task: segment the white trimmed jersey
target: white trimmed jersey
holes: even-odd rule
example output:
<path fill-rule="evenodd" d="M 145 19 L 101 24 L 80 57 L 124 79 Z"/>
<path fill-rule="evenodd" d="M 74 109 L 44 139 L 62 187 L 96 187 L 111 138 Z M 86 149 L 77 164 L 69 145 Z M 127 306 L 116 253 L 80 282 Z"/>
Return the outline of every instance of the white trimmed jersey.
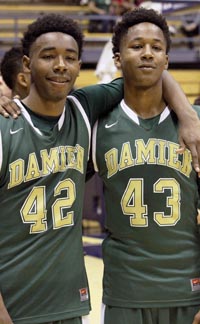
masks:
<path fill-rule="evenodd" d="M 87 162 L 89 154 L 91 127 L 99 115 L 103 113 L 112 105 L 122 97 L 122 90 L 121 79 L 109 85 L 101 85 L 75 91 L 73 96 L 68 97 L 62 114 L 53 129 L 48 132 L 43 132 L 35 126 L 30 115 L 22 105 L 20 101 L 16 101 L 22 110 L 22 115 L 17 119 L 6 119 L 0 116 L 0 218 L 0 290 L 7 309 L 14 323 L 19 324 L 32 324 L 50 322 L 87 315 L 90 310 L 90 300 L 88 283 L 85 269 L 82 242 L 82 214 L 84 187 Z"/>
<path fill-rule="evenodd" d="M 178 137 L 178 124 L 176 115 L 166 107 L 160 115 L 146 120 L 140 119 L 123 101 L 116 108 L 105 117 L 100 119 L 94 128 L 93 145 L 93 160 L 95 167 L 103 181 L 106 207 L 106 228 L 109 234 L 103 243 L 104 274 L 103 283 L 103 303 L 112 306 L 128 308 L 174 307 L 200 304 L 200 240 L 197 223 L 197 211 L 199 198 L 197 173 L 192 168 L 190 151 L 186 150 L 183 155 L 178 155 L 175 151 L 179 148 Z M 200 116 L 200 107 L 196 107 L 197 112 Z"/>

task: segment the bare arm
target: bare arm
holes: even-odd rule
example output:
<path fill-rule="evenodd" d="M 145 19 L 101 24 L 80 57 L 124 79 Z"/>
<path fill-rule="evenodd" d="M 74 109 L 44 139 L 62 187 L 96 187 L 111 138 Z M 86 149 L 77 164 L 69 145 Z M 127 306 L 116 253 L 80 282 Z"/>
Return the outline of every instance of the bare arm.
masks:
<path fill-rule="evenodd" d="M 187 147 L 191 151 L 193 167 L 195 168 L 196 172 L 200 172 L 200 121 L 196 112 L 192 108 L 186 96 L 180 86 L 178 82 L 176 82 L 174 78 L 166 71 L 163 74 L 163 88 L 164 96 L 166 101 L 169 105 L 176 113 L 178 117 L 180 125 L 179 128 L 179 141 L 181 150 L 179 151 L 180 153 Z"/>
<path fill-rule="evenodd" d="M 192 324 L 200 324 L 200 310 L 195 316 L 193 321 Z"/>
<path fill-rule="evenodd" d="M 0 323 L 3 324 L 13 324 L 13 322 L 10 317 L 6 308 L 1 294 L 0 295 Z"/>

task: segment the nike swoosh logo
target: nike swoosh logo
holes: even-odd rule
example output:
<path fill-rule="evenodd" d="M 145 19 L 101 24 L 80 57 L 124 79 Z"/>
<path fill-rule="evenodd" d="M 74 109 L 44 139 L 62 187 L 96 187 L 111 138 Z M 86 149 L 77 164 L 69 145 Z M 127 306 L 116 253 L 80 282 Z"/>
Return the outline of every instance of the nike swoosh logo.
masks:
<path fill-rule="evenodd" d="M 107 123 L 105 126 L 105 128 L 110 128 L 117 124 L 119 122 L 117 121 L 113 123 L 108 125 Z"/>
<path fill-rule="evenodd" d="M 24 129 L 22 128 L 20 128 L 16 130 L 11 130 L 10 128 L 10 134 L 12 135 L 17 133 L 22 130 Z"/>

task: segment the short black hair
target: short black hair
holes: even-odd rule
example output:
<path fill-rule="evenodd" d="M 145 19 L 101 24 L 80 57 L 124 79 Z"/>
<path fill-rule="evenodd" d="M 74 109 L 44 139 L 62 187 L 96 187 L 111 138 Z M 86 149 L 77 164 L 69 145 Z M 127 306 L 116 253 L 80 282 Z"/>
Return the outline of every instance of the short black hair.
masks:
<path fill-rule="evenodd" d="M 114 33 L 112 38 L 113 48 L 113 55 L 117 52 L 119 52 L 120 44 L 120 43 L 122 39 L 127 33 L 129 28 L 135 25 L 140 23 L 147 22 L 151 23 L 159 27 L 162 31 L 164 35 L 166 42 L 166 53 L 168 53 L 170 49 L 171 43 L 171 41 L 169 29 L 167 22 L 164 16 L 156 11 L 152 9 L 148 9 L 141 7 L 140 7 L 126 13 L 122 16 L 122 20 L 118 22 L 114 28 Z"/>
<path fill-rule="evenodd" d="M 82 31 L 77 22 L 63 14 L 53 13 L 43 14 L 37 18 L 34 22 L 29 25 L 23 36 L 22 43 L 23 51 L 24 55 L 29 56 L 30 52 L 30 48 L 37 38 L 43 34 L 51 32 L 60 32 L 69 35 L 74 38 L 78 45 L 79 52 L 78 57 L 80 58 L 82 54 L 83 40 L 83 35 Z"/>
<path fill-rule="evenodd" d="M 22 72 L 23 70 L 23 66 L 22 62 L 23 54 L 22 48 L 18 46 L 10 48 L 7 52 L 6 51 L 1 61 L 1 68 L 0 66 L 2 76 L 4 81 L 8 87 L 12 90 L 13 90 L 15 86 L 16 80 L 18 73 Z"/>

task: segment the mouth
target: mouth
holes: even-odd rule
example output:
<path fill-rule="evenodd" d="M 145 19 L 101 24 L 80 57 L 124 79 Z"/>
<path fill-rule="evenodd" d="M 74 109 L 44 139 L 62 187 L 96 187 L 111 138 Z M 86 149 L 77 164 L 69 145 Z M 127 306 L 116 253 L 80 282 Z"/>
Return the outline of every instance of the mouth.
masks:
<path fill-rule="evenodd" d="M 50 77 L 52 78 L 47 78 L 47 80 L 53 83 L 57 84 L 61 84 L 62 85 L 67 83 L 71 81 L 67 78 L 63 77 Z"/>
<path fill-rule="evenodd" d="M 139 69 L 146 70 L 151 70 L 155 69 L 155 66 L 151 65 L 150 65 L 144 64 L 146 65 L 141 65 L 140 64 Z"/>

